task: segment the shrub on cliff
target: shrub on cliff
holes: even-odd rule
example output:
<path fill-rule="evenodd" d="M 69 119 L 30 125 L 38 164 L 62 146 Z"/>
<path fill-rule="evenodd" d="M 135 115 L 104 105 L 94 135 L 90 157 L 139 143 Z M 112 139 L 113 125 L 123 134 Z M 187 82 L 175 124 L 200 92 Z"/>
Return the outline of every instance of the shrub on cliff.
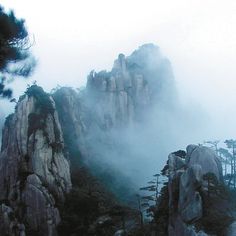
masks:
<path fill-rule="evenodd" d="M 203 176 L 203 178 L 206 182 L 207 186 L 207 191 L 203 190 L 200 191 L 203 203 L 203 215 L 201 219 L 196 224 L 197 228 L 204 229 L 204 231 L 210 234 L 224 235 L 224 231 L 226 227 L 230 225 L 234 220 L 232 213 L 233 209 L 232 208 L 232 200 L 230 196 L 230 190 L 224 183 L 220 183 L 217 178 L 213 173 L 208 173 Z"/>

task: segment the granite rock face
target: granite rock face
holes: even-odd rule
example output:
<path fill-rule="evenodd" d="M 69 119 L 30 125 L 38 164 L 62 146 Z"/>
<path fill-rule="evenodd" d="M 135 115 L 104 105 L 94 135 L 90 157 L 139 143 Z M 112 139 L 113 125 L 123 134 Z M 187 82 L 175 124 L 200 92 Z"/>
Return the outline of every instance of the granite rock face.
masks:
<path fill-rule="evenodd" d="M 59 120 L 61 125 L 64 137 L 65 144 L 65 148 L 67 151 L 70 150 L 68 154 L 72 162 L 77 160 L 73 160 L 74 153 L 71 153 L 77 151 L 76 156 L 78 156 L 78 152 L 84 157 L 86 157 L 89 150 L 88 144 L 91 141 L 87 138 L 91 124 L 94 119 L 93 114 L 89 112 L 85 104 L 84 98 L 78 92 L 71 88 L 63 87 L 56 91 L 53 95 L 53 99 L 55 100 L 56 108 L 58 112 L 59 116 Z M 93 128 L 91 126 L 91 131 Z"/>
<path fill-rule="evenodd" d="M 94 164 L 97 173 L 103 174 L 105 168 L 111 170 L 110 166 L 106 165 L 108 158 L 114 161 L 113 166 L 122 162 L 121 157 L 128 159 L 131 155 L 128 141 L 127 130 L 136 129 L 136 124 L 141 124 L 138 130 L 144 130 L 147 116 L 157 103 L 165 107 L 171 107 L 176 95 L 170 62 L 161 55 L 159 48 L 151 44 L 142 46 L 126 58 L 123 54 L 119 55 L 110 72 L 102 71 L 97 73 L 93 71 L 88 77 L 86 88 L 79 92 L 70 88 L 62 88 L 56 91 L 52 96 L 48 96 L 38 86 L 33 85 L 19 101 L 14 114 L 8 117 L 3 130 L 2 144 L 0 158 L 0 222 L 4 222 L 0 228 L 0 234 L 7 234 L 14 235 L 13 228 L 20 235 L 56 235 L 56 227 L 60 221 L 60 214 L 57 207 L 59 203 L 64 201 L 65 193 L 71 190 L 70 169 L 83 160 L 90 168 Z M 119 181 L 110 181 L 113 186 L 115 185 L 119 192 L 118 184 L 128 183 L 126 177 L 122 183 L 119 172 Z M 130 136 L 137 137 L 140 133 L 136 131 Z M 183 164 L 179 159 L 179 165 Z M 68 160 L 70 159 L 71 167 Z"/>
<path fill-rule="evenodd" d="M 169 222 L 169 236 L 192 236 L 209 235 L 202 231 L 197 231 L 194 224 L 203 217 L 203 206 L 202 192 L 207 191 L 205 182 L 203 176 L 208 173 L 214 174 L 220 183 L 222 176 L 222 169 L 219 158 L 214 151 L 207 147 L 194 145 L 189 145 L 187 148 L 186 158 L 184 160 L 174 153 L 170 154 L 168 163 L 169 165 L 169 182 L 168 186 L 169 192 L 169 211 L 170 215 Z"/>
<path fill-rule="evenodd" d="M 207 147 L 202 146 L 200 147 L 196 145 L 189 145 L 187 148 L 187 156 L 186 158 L 187 164 L 189 167 L 194 165 L 195 164 L 200 165 L 202 169 L 202 174 L 210 173 L 214 173 L 219 180 L 222 180 L 222 166 L 219 157 L 215 154 L 216 153 Z"/>
<path fill-rule="evenodd" d="M 144 152 L 146 146 L 151 146 L 150 141 L 153 142 L 154 138 L 151 141 L 149 130 L 153 131 L 151 123 L 159 117 L 155 113 L 158 109 L 158 105 L 167 109 L 171 107 L 172 103 L 177 101 L 176 96 L 175 84 L 170 63 L 161 53 L 159 48 L 151 44 L 147 44 L 140 47 L 129 56 L 119 55 L 110 71 L 91 72 L 87 79 L 87 84 L 85 88 L 79 91 L 71 88 L 60 88 L 53 94 L 64 136 L 65 144 L 72 163 L 72 168 L 78 164 L 78 155 L 82 159 L 91 170 L 94 166 L 96 176 L 100 177 L 99 171 L 108 170 L 115 166 L 117 170 L 121 171 L 118 177 L 122 175 L 130 177 L 136 175 L 138 179 L 142 174 L 137 171 L 131 174 L 131 166 L 138 163 L 133 163 L 136 157 L 138 160 L 145 159 L 143 156 L 148 154 Z M 142 143 L 143 147 L 141 151 L 136 151 L 142 146 L 135 148 L 134 143 Z M 140 162 L 140 171 L 144 171 L 142 167 L 144 164 Z M 118 185 L 122 181 L 117 181 Z M 134 137 L 137 141 L 133 141 Z M 103 172 L 100 176 L 104 176 Z"/>
<path fill-rule="evenodd" d="M 1 235 L 24 235 L 25 233 L 39 235 L 57 235 L 56 227 L 60 221 L 60 215 L 56 205 L 64 200 L 64 195 L 71 189 L 70 170 L 68 160 L 64 157 L 63 150 L 64 141 L 63 141 L 61 128 L 52 98 L 45 93 L 41 88 L 34 85 L 28 91 L 20 100 L 17 105 L 15 113 L 7 118 L 3 131 L 3 139 L 0 157 L 0 198 L 1 202 L 0 219 L 4 223 L 1 229 Z M 11 232 L 13 227 L 15 231 Z"/>
<path fill-rule="evenodd" d="M 92 71 L 88 77 L 87 86 L 87 92 L 90 98 L 89 102 L 90 108 L 96 116 L 99 123 L 106 129 L 113 127 L 119 127 L 130 125 L 145 118 L 145 113 L 151 108 L 152 104 L 159 102 L 170 104 L 173 100 L 175 93 L 172 71 L 169 61 L 161 55 L 159 48 L 151 44 L 147 44 L 142 46 L 137 50 L 133 52 L 130 56 L 126 57 L 122 54 L 119 55 L 117 60 L 115 60 L 112 70 L 110 72 L 102 71 L 97 73 Z"/>
<path fill-rule="evenodd" d="M 122 54 L 119 55 L 110 71 L 91 72 L 88 77 L 86 88 L 79 92 L 70 88 L 62 88 L 56 91 L 53 95 L 59 115 L 60 122 L 64 133 L 65 140 L 70 139 L 68 143 L 73 143 L 74 149 L 80 150 L 80 154 L 88 160 L 88 156 L 97 157 L 101 160 L 101 156 L 106 156 L 103 150 L 113 150 L 107 156 L 121 155 L 116 154 L 114 150 L 125 150 L 130 148 L 124 147 L 127 142 L 122 143 L 122 139 L 127 136 L 125 132 L 129 129 L 129 131 L 132 135 L 137 137 L 135 129 L 145 130 L 148 125 L 157 118 L 153 111 L 159 110 L 155 106 L 161 105 L 162 107 L 169 108 L 177 101 L 175 85 L 170 63 L 161 53 L 159 48 L 152 44 L 147 44 L 142 46 L 130 55 L 126 57 Z M 121 143 L 122 147 L 116 147 Z M 125 155 L 131 155 L 126 153 Z"/>

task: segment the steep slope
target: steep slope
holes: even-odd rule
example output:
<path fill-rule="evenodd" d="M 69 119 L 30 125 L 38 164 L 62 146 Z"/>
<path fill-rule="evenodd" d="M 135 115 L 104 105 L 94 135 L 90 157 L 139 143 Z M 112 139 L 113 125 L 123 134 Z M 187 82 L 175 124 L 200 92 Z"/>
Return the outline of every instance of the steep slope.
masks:
<path fill-rule="evenodd" d="M 122 54 L 119 55 L 117 60 L 115 60 L 112 70 L 110 72 L 102 71 L 97 73 L 92 71 L 88 77 L 87 86 L 87 91 L 89 99 L 88 104 L 93 112 L 93 115 L 97 117 L 97 121 L 101 128 L 106 129 L 113 127 L 119 127 L 126 126 L 133 123 L 133 122 L 142 120 L 148 112 L 152 106 L 156 106 L 157 104 L 161 104 L 170 108 L 176 98 L 176 94 L 172 71 L 169 61 L 161 55 L 159 48 L 152 44 L 145 44 L 131 54 L 130 56 L 126 57 Z"/>
<path fill-rule="evenodd" d="M 188 145 L 185 160 L 176 153 L 170 154 L 168 160 L 168 173 L 169 179 L 168 183 L 169 201 L 169 216 L 168 235 L 173 236 L 200 236 L 215 235 L 219 236 L 224 235 L 233 235 L 234 220 L 232 202 L 227 189 L 223 182 L 222 173 L 222 168 L 220 160 L 214 151 L 207 147 L 194 145 Z"/>
<path fill-rule="evenodd" d="M 110 160 L 105 161 L 104 156 L 106 156 L 108 152 L 113 152 L 117 151 L 116 147 L 111 143 L 113 136 L 99 127 L 95 116 L 93 116 L 92 111 L 86 106 L 86 102 L 71 88 L 60 88 L 53 96 L 59 116 L 60 123 L 62 124 L 63 135 L 65 143 L 65 153 L 69 157 L 71 164 L 71 172 L 72 176 L 76 176 L 80 168 L 84 167 L 88 169 L 90 173 L 105 185 L 107 190 L 112 192 L 121 200 L 127 201 L 128 200 L 133 201 L 130 195 L 134 193 L 134 189 L 130 180 L 125 174 L 118 170 L 115 166 L 111 165 L 112 158 L 114 158 L 114 153 Z"/>
<path fill-rule="evenodd" d="M 21 97 L 14 114 L 10 115 L 6 120 L 3 132 L 2 147 L 0 157 L 0 196 L 1 202 L 0 217 L 1 221 L 0 228 L 1 235 L 13 235 L 18 230 L 22 236 L 25 228 L 27 235 L 56 235 L 56 227 L 60 221 L 60 216 L 57 205 L 64 201 L 64 194 L 68 192 L 71 187 L 70 172 L 69 164 L 62 151 L 64 145 L 61 128 L 53 101 L 41 88 L 34 85 L 28 89 L 25 95 Z"/>
<path fill-rule="evenodd" d="M 104 182 L 108 187 L 121 195 L 128 193 L 129 186 L 137 187 L 143 176 L 149 169 L 143 168 L 153 166 L 150 162 L 156 157 L 156 149 L 160 156 L 165 148 L 161 132 L 166 129 L 165 133 L 168 133 L 169 120 L 172 111 L 179 106 L 171 66 L 168 60 L 162 56 L 158 47 L 151 44 L 147 44 L 142 46 L 127 57 L 121 53 L 115 61 L 111 72 L 104 71 L 96 72 L 92 71 L 88 77 L 86 88 L 80 92 L 78 92 L 70 88 L 62 88 L 56 91 L 53 95 L 55 101 L 63 131 L 66 146 L 70 156 L 71 161 L 75 164 L 79 161 L 85 163 L 93 172 L 97 177 L 103 180 L 111 179 L 113 180 Z M 164 114 L 166 120 L 163 125 L 163 118 Z M 120 177 L 116 180 L 116 176 Z"/>
<path fill-rule="evenodd" d="M 4 123 L 4 115 L 2 111 L 0 109 L 0 130 L 2 130 Z M 2 140 L 2 132 L 0 132 L 0 140 Z M 1 147 L 1 142 L 0 144 L 0 149 Z"/>
<path fill-rule="evenodd" d="M 51 97 L 36 85 L 31 86 L 20 99 L 16 107 L 15 113 L 7 118 L 3 131 L 2 148 L 0 156 L 0 198 L 1 202 L 0 221 L 0 233 L 4 234 L 25 233 L 29 235 L 57 235 L 57 227 L 60 221 L 59 208 L 64 218 L 61 225 L 61 229 L 71 231 L 71 212 L 78 221 L 72 224 L 78 231 L 87 234 L 90 227 L 97 229 L 91 225 L 98 223 L 100 214 L 106 218 L 117 203 L 113 197 L 117 198 L 132 206 L 136 200 L 133 196 L 143 177 L 143 173 L 149 171 L 145 166 L 153 166 L 152 159 L 157 158 L 156 150 L 161 155 L 161 149 L 164 145 L 161 130 L 169 128 L 169 124 L 161 118 L 160 113 L 166 114 L 176 108 L 177 98 L 170 62 L 160 54 L 159 47 L 149 44 L 142 46 L 128 57 L 121 54 L 115 62 L 111 71 L 91 72 L 88 79 L 86 88 L 82 91 L 78 92 L 70 88 L 60 88 Z M 111 232 L 122 227 L 122 216 L 118 215 L 118 227 L 111 226 Z M 68 209 L 63 209 L 65 198 Z M 131 215 L 138 213 L 131 210 Z M 71 177 L 74 185 L 72 190 Z M 93 204 L 89 205 L 90 199 Z M 158 123 L 158 127 L 153 125 Z M 114 195 L 107 192 L 111 191 Z"/>

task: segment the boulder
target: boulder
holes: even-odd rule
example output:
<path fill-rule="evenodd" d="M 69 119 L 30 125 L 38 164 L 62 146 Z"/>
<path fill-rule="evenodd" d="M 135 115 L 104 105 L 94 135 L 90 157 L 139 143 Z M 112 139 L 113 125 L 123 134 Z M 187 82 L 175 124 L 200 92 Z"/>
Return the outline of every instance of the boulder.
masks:
<path fill-rule="evenodd" d="M 215 152 L 210 148 L 203 146 L 194 145 L 190 145 L 188 146 L 187 147 L 187 152 L 186 163 L 188 166 L 189 167 L 195 164 L 197 164 L 201 166 L 203 175 L 207 173 L 211 173 L 215 174 L 218 179 L 222 181 L 222 166 L 219 158 Z"/>
<path fill-rule="evenodd" d="M 169 154 L 168 160 L 169 172 L 168 170 L 169 180 L 168 184 L 169 194 L 169 228 L 168 226 L 169 235 L 178 236 L 207 236 L 206 232 L 200 231 L 198 233 L 194 226 L 196 222 L 202 218 L 204 209 L 203 208 L 203 202 L 202 191 L 205 191 L 205 187 L 203 179 L 204 174 L 213 173 L 221 182 L 222 178 L 222 167 L 219 158 L 214 151 L 207 147 L 194 145 L 189 145 L 187 148 L 186 160 L 183 159 L 173 153 Z M 234 225 L 228 228 L 228 233 L 233 229 Z"/>
<path fill-rule="evenodd" d="M 186 223 L 190 223 L 195 221 L 201 218 L 202 216 L 202 200 L 200 195 L 197 189 L 201 186 L 202 178 L 201 166 L 197 165 L 194 165 L 189 168 L 181 175 L 179 185 L 179 195 L 178 210 L 181 216 L 182 220 Z"/>

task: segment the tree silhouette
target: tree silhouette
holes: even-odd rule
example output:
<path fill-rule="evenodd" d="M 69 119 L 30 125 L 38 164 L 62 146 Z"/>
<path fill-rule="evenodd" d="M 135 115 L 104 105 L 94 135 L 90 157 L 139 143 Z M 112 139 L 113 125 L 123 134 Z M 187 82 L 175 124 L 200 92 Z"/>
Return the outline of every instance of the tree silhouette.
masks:
<path fill-rule="evenodd" d="M 26 77 L 30 75 L 35 65 L 35 60 L 31 56 L 29 50 L 31 46 L 29 40 L 28 33 L 25 26 L 23 19 L 17 19 L 15 16 L 13 10 L 8 13 L 5 12 L 3 7 L 0 6 L 0 97 L 11 98 L 12 94 L 11 89 L 6 89 L 6 83 L 12 80 L 14 76 L 19 76 Z"/>
<path fill-rule="evenodd" d="M 228 149 L 223 148 L 219 148 L 218 151 L 220 159 L 221 159 L 222 165 L 222 167 L 224 163 L 224 176 L 228 175 L 227 174 L 227 165 L 231 164 L 230 163 L 230 162 L 233 158 L 232 154 L 228 151 Z"/>
<path fill-rule="evenodd" d="M 207 144 L 211 146 L 211 148 L 213 148 L 217 154 L 218 156 L 218 150 L 219 152 L 218 145 L 220 141 L 221 140 L 213 140 L 215 141 L 207 140 L 209 141 L 204 141 L 204 144 Z"/>
<path fill-rule="evenodd" d="M 141 191 L 150 192 L 152 193 L 144 196 L 142 196 L 142 199 L 146 202 L 144 202 L 140 205 L 145 208 L 149 208 L 150 206 L 150 205 L 149 201 L 153 202 L 154 201 L 157 207 L 158 202 L 159 190 L 159 185 L 161 182 L 159 180 L 160 174 L 156 174 L 152 176 L 156 179 L 154 179 L 148 182 L 148 185 L 144 187 L 140 188 Z M 149 211 L 148 210 L 149 214 L 148 216 L 150 216 L 151 212 Z M 152 203 L 151 205 L 153 205 Z"/>
<path fill-rule="evenodd" d="M 216 186 L 218 185 L 218 181 L 217 178 L 214 173 L 209 172 L 204 175 L 203 176 L 203 180 L 207 181 L 207 188 L 208 198 L 210 198 L 210 196 L 211 192 L 212 192 L 216 190 Z"/>
<path fill-rule="evenodd" d="M 236 140 L 230 139 L 229 140 L 225 140 L 225 142 L 224 142 L 229 150 L 230 149 L 231 149 L 232 157 L 230 161 L 231 169 L 231 179 L 229 181 L 229 187 L 231 183 L 232 178 L 233 180 L 233 187 L 235 190 L 236 186 Z"/>

